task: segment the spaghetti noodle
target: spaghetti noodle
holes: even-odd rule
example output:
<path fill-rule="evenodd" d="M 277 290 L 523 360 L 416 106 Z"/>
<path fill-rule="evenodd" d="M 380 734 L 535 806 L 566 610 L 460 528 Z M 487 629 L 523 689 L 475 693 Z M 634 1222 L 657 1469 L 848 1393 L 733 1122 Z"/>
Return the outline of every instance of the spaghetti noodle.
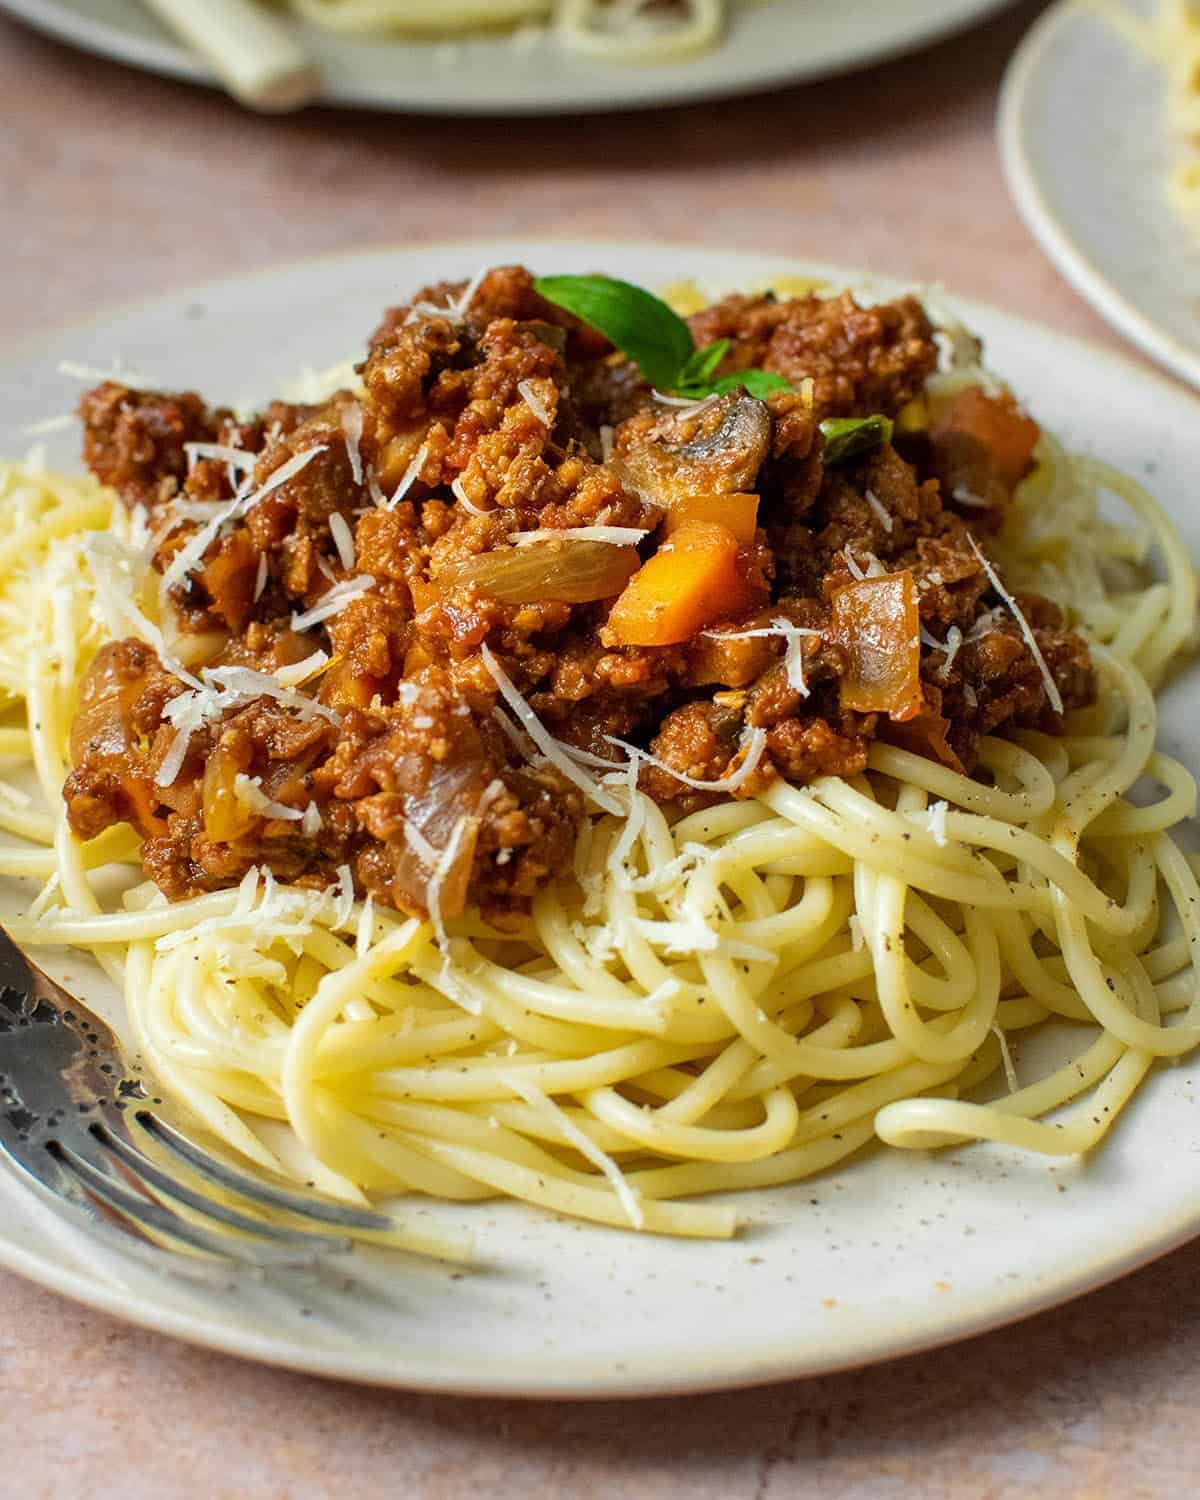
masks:
<path fill-rule="evenodd" d="M 693 56 L 717 46 L 726 25 L 727 0 L 608 0 L 288 0 L 292 8 L 308 22 L 339 34 L 366 35 L 392 31 L 449 38 L 494 28 L 546 26 L 569 50 L 609 62 L 667 62 Z"/>

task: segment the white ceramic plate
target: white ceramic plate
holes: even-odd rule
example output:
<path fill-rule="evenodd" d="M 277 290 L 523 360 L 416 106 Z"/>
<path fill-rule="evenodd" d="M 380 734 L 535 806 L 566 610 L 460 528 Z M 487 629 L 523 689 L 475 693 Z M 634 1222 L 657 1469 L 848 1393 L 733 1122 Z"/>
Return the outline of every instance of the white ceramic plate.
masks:
<path fill-rule="evenodd" d="M 283 1286 L 238 1278 L 216 1291 L 113 1263 L 71 1236 L 15 1179 L 0 1171 L 0 1263 L 116 1315 L 214 1347 L 315 1372 L 374 1382 L 471 1392 L 581 1396 L 698 1390 L 823 1372 L 947 1342 L 1049 1306 L 1119 1275 L 1200 1232 L 1200 1117 L 1195 1102 L 1200 1060 L 1156 1072 L 1102 1151 L 1081 1167 L 983 1146 L 935 1155 L 875 1153 L 826 1178 L 737 1199 L 746 1227 L 732 1243 L 680 1243 L 561 1221 L 517 1204 L 415 1207 L 427 1221 L 473 1229 L 485 1264 L 467 1275 L 399 1256 L 366 1255 L 308 1285 Z M 70 408 L 79 387 L 56 371 L 62 358 L 106 367 L 115 356 L 162 382 L 233 400 L 269 394 L 303 365 L 326 366 L 361 348 L 381 309 L 425 281 L 471 273 L 481 265 L 523 260 L 542 272 L 606 270 L 651 286 L 689 275 L 715 291 L 788 272 L 865 285 L 853 273 L 681 246 L 489 243 L 329 258 L 212 285 L 113 313 L 30 346 L 0 365 L 8 422 L 26 424 Z M 1200 455 L 1198 406 L 1187 394 L 1111 354 L 965 301 L 958 310 L 987 340 L 991 363 L 1066 441 L 1149 478 L 1200 553 L 1200 515 L 1189 500 Z M 1164 747 L 1200 768 L 1196 731 L 1200 671 L 1176 682 L 1164 697 Z M 74 465 L 77 438 L 56 433 L 49 458 Z M 26 442 L 15 429 L 0 435 L 0 452 Z M 104 990 L 88 988 L 87 996 L 109 1009 Z"/>
<path fill-rule="evenodd" d="M 436 113 L 573 113 L 644 107 L 731 95 L 827 75 L 914 49 L 970 24 L 1003 6 L 1004 0 L 735 0 L 735 15 L 726 43 L 707 55 L 673 64 L 613 66 L 577 58 L 544 38 L 529 50 L 515 49 L 507 38 L 473 39 L 449 44 L 409 39 L 392 41 L 340 39 L 309 27 L 299 28 L 323 72 L 326 100 L 346 105 Z M 152 71 L 208 83 L 214 81 L 205 64 L 178 45 L 137 0 L 0 0 L 1 8 L 66 41 Z"/>
<path fill-rule="evenodd" d="M 1045 251 L 1079 292 L 1123 334 L 1187 380 L 1200 385 L 1200 239 L 1176 217 L 1165 195 L 1171 152 L 1165 116 L 1165 81 L 1161 70 L 1114 31 L 1102 16 L 1070 0 L 1062 0 L 1031 29 L 1012 60 L 1003 87 L 999 116 L 1000 145 L 1009 185 L 1022 217 Z M 1132 0 L 1146 14 L 1159 0 Z"/>

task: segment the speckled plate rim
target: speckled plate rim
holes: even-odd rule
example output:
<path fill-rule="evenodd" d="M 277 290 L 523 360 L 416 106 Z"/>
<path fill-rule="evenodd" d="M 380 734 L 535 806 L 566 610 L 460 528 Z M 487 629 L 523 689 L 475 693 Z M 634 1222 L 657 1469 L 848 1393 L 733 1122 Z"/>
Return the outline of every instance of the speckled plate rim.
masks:
<path fill-rule="evenodd" d="M 477 115 L 579 114 L 707 102 L 738 95 L 774 90 L 876 64 L 925 47 L 984 21 L 1013 0 L 944 0 L 940 11 L 889 25 L 887 14 L 859 40 L 849 30 L 824 48 L 810 44 L 792 54 L 788 48 L 726 46 L 726 66 L 722 78 L 679 75 L 676 70 L 650 66 L 572 70 L 573 79 L 595 78 L 595 91 L 566 85 L 531 94 L 526 90 L 491 93 L 482 101 L 469 76 L 462 86 L 436 94 L 402 86 L 387 93 L 352 75 L 336 80 L 318 102 L 338 106 L 434 114 Z M 221 86 L 204 62 L 170 41 L 140 37 L 52 0 L 0 0 L 0 9 L 63 42 L 151 72 L 211 87 Z M 338 41 L 339 56 L 348 56 L 348 43 Z M 494 75 L 497 58 L 490 58 L 489 71 Z M 478 83 L 480 68 L 469 70 Z"/>
<path fill-rule="evenodd" d="M 852 1337 L 833 1325 L 798 1351 L 794 1340 L 762 1341 L 753 1349 L 717 1342 L 698 1345 L 686 1371 L 675 1359 L 641 1358 L 627 1369 L 588 1357 L 514 1358 L 466 1372 L 458 1365 L 377 1348 L 350 1352 L 316 1348 L 225 1325 L 138 1298 L 98 1282 L 56 1260 L 51 1239 L 43 1253 L 33 1253 L 7 1239 L 0 1219 L 0 1264 L 49 1290 L 132 1324 L 219 1352 L 304 1373 L 373 1385 L 484 1397 L 518 1397 L 580 1400 L 701 1393 L 834 1373 L 945 1346 L 1034 1316 L 1134 1272 L 1200 1235 L 1200 1188 L 1197 1183 L 1153 1219 L 1139 1222 L 1122 1251 L 1076 1256 L 1054 1274 L 975 1297 L 968 1306 L 913 1306 L 906 1318 L 891 1315 L 873 1330 L 860 1319 Z M 548 247 L 596 256 L 676 256 L 680 274 L 704 277 L 713 267 L 693 270 L 688 261 L 720 261 L 730 281 L 761 282 L 766 272 L 871 288 L 882 295 L 910 283 L 892 273 L 865 272 L 791 257 L 706 250 L 695 245 L 539 238 L 537 243 L 489 240 L 329 253 L 102 309 L 91 317 L 0 349 L 0 372 L 14 372 L 65 335 L 94 331 L 131 313 L 169 313 L 191 299 L 200 300 L 233 283 L 247 292 L 291 271 L 352 269 L 355 261 L 420 252 L 467 256 L 470 264 L 495 263 Z M 1051 339 L 1064 357 L 1106 367 L 1114 381 L 1133 379 L 1153 388 L 1155 399 L 1200 417 L 1200 404 L 1176 383 L 1100 345 L 1048 330 L 1041 324 L 938 288 L 966 320 L 1004 326 L 1010 333 Z M 0 1162 L 0 1200 L 7 1192 L 36 1197 Z"/>
<path fill-rule="evenodd" d="M 1075 0 L 1058 0 L 1029 30 L 1011 59 L 1003 79 L 997 113 L 997 136 L 1005 177 L 1019 214 L 1043 250 L 1068 281 L 1111 325 L 1143 350 L 1189 383 L 1200 386 L 1200 349 L 1177 338 L 1166 325 L 1148 316 L 1111 281 L 1095 257 L 1078 241 L 1052 207 L 1027 138 L 1027 104 L 1034 79 L 1046 63 L 1052 48 L 1074 27 L 1091 19 Z"/>

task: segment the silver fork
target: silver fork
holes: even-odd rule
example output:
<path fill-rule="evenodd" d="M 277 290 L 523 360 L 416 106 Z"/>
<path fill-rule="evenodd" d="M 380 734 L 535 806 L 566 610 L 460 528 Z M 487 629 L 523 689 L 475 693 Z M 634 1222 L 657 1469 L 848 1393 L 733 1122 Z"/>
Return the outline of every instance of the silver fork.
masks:
<path fill-rule="evenodd" d="M 164 1119 L 160 1105 L 126 1062 L 110 1028 L 27 958 L 0 927 L 0 1150 L 36 1187 L 55 1196 L 70 1215 L 84 1217 L 90 1230 L 109 1236 L 119 1229 L 122 1243 L 158 1258 L 165 1249 L 179 1252 L 171 1260 L 272 1268 L 313 1266 L 328 1255 L 351 1250 L 354 1237 L 388 1233 L 397 1227 L 389 1217 L 304 1194 L 227 1165 Z M 147 1144 L 180 1170 L 167 1170 L 146 1151 Z"/>

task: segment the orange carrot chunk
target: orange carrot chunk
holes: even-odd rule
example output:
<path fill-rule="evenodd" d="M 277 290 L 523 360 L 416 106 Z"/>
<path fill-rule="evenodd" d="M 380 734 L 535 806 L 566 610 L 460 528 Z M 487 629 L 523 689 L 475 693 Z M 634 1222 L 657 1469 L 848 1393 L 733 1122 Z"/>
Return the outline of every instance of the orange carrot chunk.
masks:
<path fill-rule="evenodd" d="M 986 452 L 992 468 L 1011 490 L 1029 473 L 1040 432 L 1038 424 L 1020 409 L 1012 395 L 1006 392 L 993 396 L 976 387 L 969 387 L 953 399 L 935 424 L 932 435 L 935 442 L 971 440 Z"/>
<path fill-rule="evenodd" d="M 917 593 L 911 574 L 908 570 L 875 578 L 866 578 L 839 589 L 833 597 L 833 622 L 837 637 L 847 656 L 847 667 L 840 684 L 841 708 L 864 713 L 885 712 L 894 720 L 910 720 L 920 713 L 924 702 L 919 677 L 920 653 Z"/>
<path fill-rule="evenodd" d="M 728 617 L 746 608 L 751 594 L 738 571 L 738 539 L 728 526 L 697 520 L 683 520 L 651 559 L 637 571 L 617 600 L 609 616 L 606 635 L 614 645 L 664 646 L 686 641 L 717 620 Z"/>
<path fill-rule="evenodd" d="M 724 525 L 732 532 L 740 544 L 747 545 L 755 540 L 759 496 L 750 493 L 706 494 L 673 496 L 664 523 L 664 532 L 670 537 L 688 520 Z"/>

